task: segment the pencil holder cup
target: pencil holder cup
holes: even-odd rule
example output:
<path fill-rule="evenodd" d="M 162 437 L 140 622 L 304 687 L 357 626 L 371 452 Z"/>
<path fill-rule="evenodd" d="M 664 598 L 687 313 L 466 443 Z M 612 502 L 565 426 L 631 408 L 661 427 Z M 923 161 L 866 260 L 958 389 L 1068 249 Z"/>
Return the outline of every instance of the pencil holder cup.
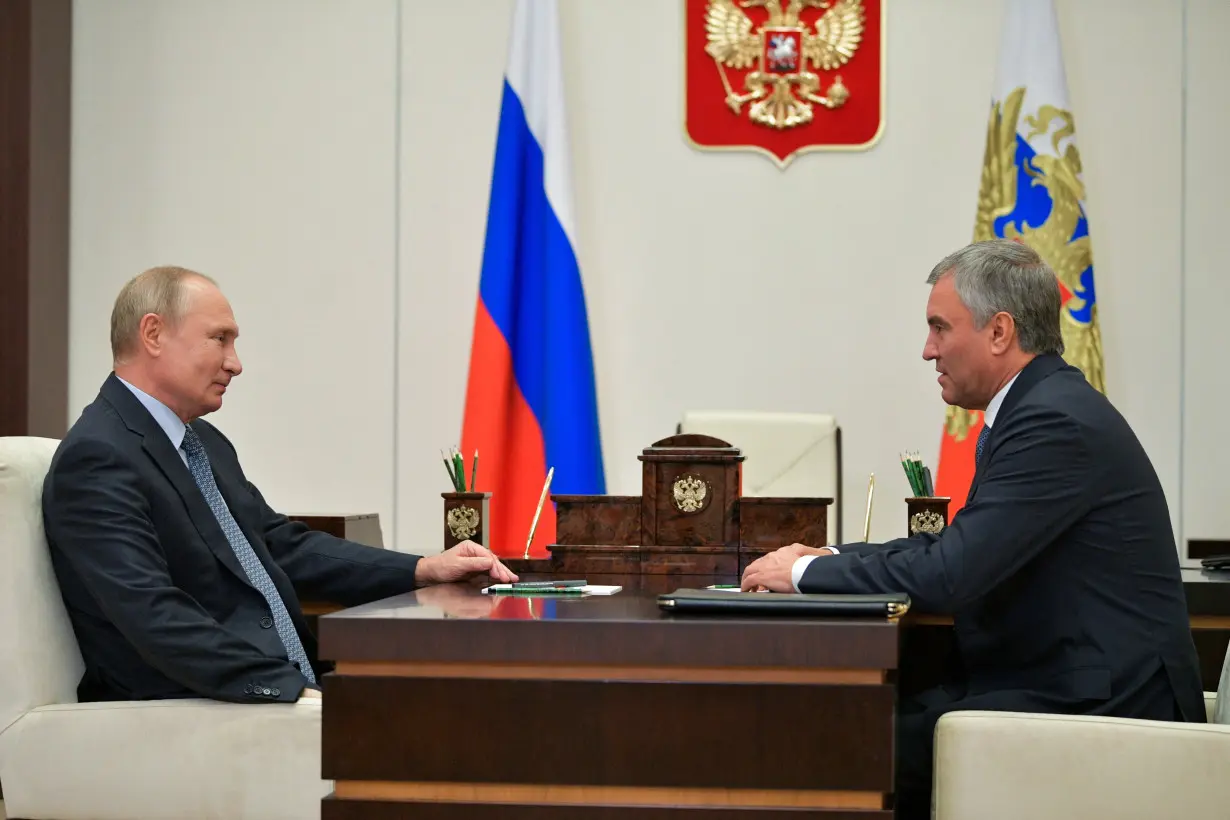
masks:
<path fill-rule="evenodd" d="M 949 497 L 909 497 L 905 499 L 907 506 L 907 521 L 908 535 L 912 536 L 921 533 L 939 534 L 947 527 L 949 519 Z"/>
<path fill-rule="evenodd" d="M 476 492 L 448 492 L 440 494 L 444 500 L 444 549 L 448 549 L 463 541 L 468 540 L 487 547 L 485 527 L 488 518 L 490 493 Z"/>

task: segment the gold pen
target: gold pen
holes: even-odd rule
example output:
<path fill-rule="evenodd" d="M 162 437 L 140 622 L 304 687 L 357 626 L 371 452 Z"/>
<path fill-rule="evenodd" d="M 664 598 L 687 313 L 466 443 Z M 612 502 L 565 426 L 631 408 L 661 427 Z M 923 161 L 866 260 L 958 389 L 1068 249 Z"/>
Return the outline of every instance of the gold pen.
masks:
<path fill-rule="evenodd" d="M 868 488 L 867 502 L 864 529 L 864 542 L 869 542 L 873 500 L 875 482 L 874 473 L 871 473 Z"/>
<path fill-rule="evenodd" d="M 525 559 L 529 559 L 530 555 L 530 550 L 538 521 L 549 492 L 549 488 L 552 481 L 554 468 L 549 469 L 539 502 L 533 518 L 523 557 Z"/>

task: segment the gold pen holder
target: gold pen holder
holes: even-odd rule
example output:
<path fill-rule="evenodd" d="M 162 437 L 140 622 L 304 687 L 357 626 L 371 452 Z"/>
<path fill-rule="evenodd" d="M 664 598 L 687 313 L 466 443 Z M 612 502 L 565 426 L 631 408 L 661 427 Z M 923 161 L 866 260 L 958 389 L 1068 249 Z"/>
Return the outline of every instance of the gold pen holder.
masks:
<path fill-rule="evenodd" d="M 948 526 L 950 497 L 908 497 L 905 499 L 907 506 L 907 535 L 911 536 L 921 533 L 939 534 Z"/>
<path fill-rule="evenodd" d="M 444 549 L 448 549 L 463 541 L 471 541 L 487 547 L 485 527 L 488 518 L 491 493 L 477 492 L 446 492 L 441 494 L 444 501 Z"/>

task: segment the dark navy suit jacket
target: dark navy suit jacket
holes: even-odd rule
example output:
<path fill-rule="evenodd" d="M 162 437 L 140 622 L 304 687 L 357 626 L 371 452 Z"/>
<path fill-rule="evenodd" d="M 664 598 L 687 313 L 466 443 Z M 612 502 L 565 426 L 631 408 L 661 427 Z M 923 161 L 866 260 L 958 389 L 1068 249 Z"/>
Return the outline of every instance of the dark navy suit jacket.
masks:
<path fill-rule="evenodd" d="M 197 485 L 167 435 L 139 400 L 112 374 L 58 447 L 43 489 L 44 524 L 58 581 L 86 666 L 78 693 L 81 701 L 168 698 L 201 696 L 236 702 L 294 701 L 306 683 L 303 675 L 288 659 L 264 597 L 251 585 Z M 360 545 L 307 529 L 272 510 L 245 476 L 230 442 L 209 423 L 197 419 L 191 425 L 203 442 L 223 499 L 279 590 L 316 672 L 316 642 L 303 617 L 296 593 L 351 606 L 413 589 L 417 556 Z"/>
<path fill-rule="evenodd" d="M 966 503 L 940 535 L 923 534 L 885 544 L 844 547 L 840 555 L 813 559 L 798 583 L 802 592 L 853 593 L 906 592 L 920 611 L 952 614 L 968 695 L 979 697 L 980 708 L 1031 711 L 1030 703 L 1070 704 L 1071 711 L 1132 717 L 1156 717 L 1142 712 L 1159 673 L 1169 682 L 1177 709 L 1187 721 L 1205 721 L 1202 689 L 1169 513 L 1160 482 L 1143 448 L 1121 414 L 1074 369 L 1057 356 L 1040 356 L 1029 362 L 1008 391 L 990 433 Z"/>

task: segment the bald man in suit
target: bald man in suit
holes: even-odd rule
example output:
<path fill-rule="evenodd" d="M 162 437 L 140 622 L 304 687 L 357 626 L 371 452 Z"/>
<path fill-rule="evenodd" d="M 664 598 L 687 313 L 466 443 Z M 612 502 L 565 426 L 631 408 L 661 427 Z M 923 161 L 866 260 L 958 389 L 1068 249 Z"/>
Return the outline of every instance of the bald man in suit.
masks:
<path fill-rule="evenodd" d="M 154 268 L 132 279 L 118 295 L 110 324 L 115 369 L 57 449 L 44 484 L 42 513 L 58 581 L 86 666 L 78 692 L 80 701 L 201 697 L 237 702 L 287 702 L 320 696 L 316 645 L 297 600 L 300 593 L 353 606 L 423 586 L 485 575 L 506 583 L 516 577 L 484 547 L 467 542 L 430 558 L 373 548 L 310 530 L 273 510 L 245 475 L 231 441 L 201 417 L 220 408 L 233 379 L 243 371 L 235 346 L 239 331 L 229 304 L 211 278 L 180 268 Z"/>

